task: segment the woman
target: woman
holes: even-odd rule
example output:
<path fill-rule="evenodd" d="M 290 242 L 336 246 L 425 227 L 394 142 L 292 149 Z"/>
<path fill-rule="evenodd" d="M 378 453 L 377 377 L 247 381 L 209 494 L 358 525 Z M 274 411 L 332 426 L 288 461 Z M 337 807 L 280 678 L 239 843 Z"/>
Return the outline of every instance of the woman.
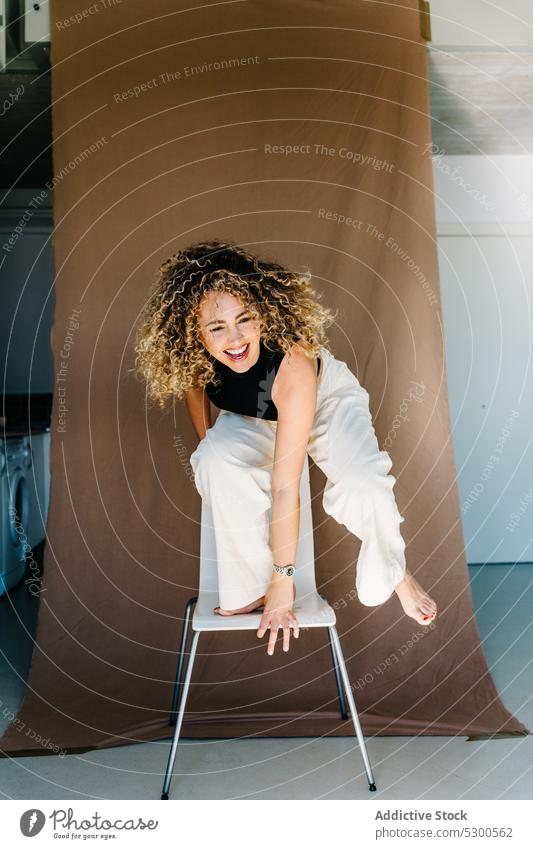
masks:
<path fill-rule="evenodd" d="M 324 329 L 335 320 L 309 282 L 310 274 L 291 272 L 276 263 L 262 260 L 238 246 L 213 240 L 188 247 L 163 262 L 137 335 L 137 372 L 147 381 L 149 395 L 163 408 L 168 397 L 184 398 L 200 443 L 191 456 L 196 488 L 212 507 L 216 540 L 220 607 L 214 609 L 221 615 L 245 614 L 265 605 L 257 635 L 261 638 L 270 626 L 268 653 L 273 653 L 279 627 L 283 629 L 283 650 L 289 649 L 290 627 L 298 638 L 298 624 L 293 608 L 295 593 L 293 571 L 298 538 L 300 481 L 306 451 L 326 475 L 323 509 L 363 541 L 357 564 L 356 586 L 361 603 L 373 606 L 385 602 L 395 590 L 406 614 L 425 625 L 436 617 L 436 604 L 405 567 L 405 545 L 398 527 L 402 521 L 392 490 L 396 478 L 388 474 L 392 464 L 388 453 L 379 450 L 368 404 L 369 395 L 346 365 L 331 354 Z M 221 410 L 214 425 L 210 422 L 210 400 Z"/>

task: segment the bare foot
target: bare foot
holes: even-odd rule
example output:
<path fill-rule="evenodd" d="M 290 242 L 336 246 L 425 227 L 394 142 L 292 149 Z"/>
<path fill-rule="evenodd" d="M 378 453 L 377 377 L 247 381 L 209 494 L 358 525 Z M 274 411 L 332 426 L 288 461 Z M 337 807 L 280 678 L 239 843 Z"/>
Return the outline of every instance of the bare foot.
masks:
<path fill-rule="evenodd" d="M 433 599 L 426 593 L 416 579 L 406 570 L 404 578 L 394 589 L 400 600 L 405 613 L 415 619 L 419 624 L 426 625 L 435 620 L 437 612 L 437 606 Z"/>
<path fill-rule="evenodd" d="M 249 613 L 256 609 L 264 604 L 264 595 L 258 599 L 252 602 L 246 606 L 238 609 L 232 610 L 226 610 L 216 606 L 213 610 L 214 612 L 224 616 L 236 615 L 237 614 Z"/>
<path fill-rule="evenodd" d="M 226 610 L 219 607 L 214 607 L 213 612 L 226 616 L 253 612 L 256 609 L 264 605 L 265 596 L 263 596 L 252 602 L 246 606 L 235 610 Z M 293 585 L 293 599 L 296 595 L 296 587 Z"/>

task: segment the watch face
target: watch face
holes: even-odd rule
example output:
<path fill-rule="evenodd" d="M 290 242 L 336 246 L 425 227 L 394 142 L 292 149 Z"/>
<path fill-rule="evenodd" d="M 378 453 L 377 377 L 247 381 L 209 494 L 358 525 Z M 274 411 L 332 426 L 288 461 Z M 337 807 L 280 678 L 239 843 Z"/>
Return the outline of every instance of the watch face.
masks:
<path fill-rule="evenodd" d="M 295 571 L 294 567 L 290 566 L 282 567 L 275 565 L 274 569 L 281 574 L 284 574 L 288 576 L 292 576 L 293 575 Z"/>

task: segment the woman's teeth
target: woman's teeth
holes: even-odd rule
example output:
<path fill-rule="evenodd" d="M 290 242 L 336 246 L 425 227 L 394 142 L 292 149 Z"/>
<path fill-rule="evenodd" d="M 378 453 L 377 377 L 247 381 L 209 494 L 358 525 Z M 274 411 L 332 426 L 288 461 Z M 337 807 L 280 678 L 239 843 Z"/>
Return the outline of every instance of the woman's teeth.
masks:
<path fill-rule="evenodd" d="M 224 352 L 233 360 L 243 359 L 247 354 L 249 343 L 239 348 L 227 350 Z"/>

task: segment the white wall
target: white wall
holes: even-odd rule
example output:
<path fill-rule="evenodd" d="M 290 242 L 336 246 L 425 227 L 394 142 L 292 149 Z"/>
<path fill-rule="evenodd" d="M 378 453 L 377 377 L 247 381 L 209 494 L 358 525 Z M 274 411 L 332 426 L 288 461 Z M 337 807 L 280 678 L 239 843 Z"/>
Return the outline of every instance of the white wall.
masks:
<path fill-rule="evenodd" d="M 504 0 L 500 2 L 485 0 L 430 0 L 432 40 L 435 44 L 448 45 L 477 45 L 485 47 L 503 44 L 508 45 L 533 45 L 533 3 L 529 0 Z"/>
<path fill-rule="evenodd" d="M 518 156 L 436 156 L 433 160 L 441 285 L 450 405 L 467 559 L 471 562 L 533 562 L 533 442 L 533 157 Z M 430 0 L 432 45 L 460 48 L 469 45 L 482 49 L 529 48 L 533 45 L 533 0 Z"/>
<path fill-rule="evenodd" d="M 454 156 L 433 158 L 441 285 L 450 405 L 467 558 L 469 562 L 500 562 L 533 561 L 533 314 L 533 158 L 524 156 Z"/>

